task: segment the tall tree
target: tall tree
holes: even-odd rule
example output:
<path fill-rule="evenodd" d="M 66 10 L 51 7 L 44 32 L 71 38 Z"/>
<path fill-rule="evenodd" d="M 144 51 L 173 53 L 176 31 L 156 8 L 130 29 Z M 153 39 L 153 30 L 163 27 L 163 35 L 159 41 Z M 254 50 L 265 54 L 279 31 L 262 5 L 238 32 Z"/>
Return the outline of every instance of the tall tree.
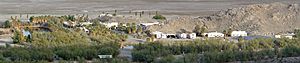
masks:
<path fill-rule="evenodd" d="M 300 36 L 300 29 L 295 29 L 294 32 L 296 34 L 295 37 L 299 38 Z"/>
<path fill-rule="evenodd" d="M 205 26 L 204 24 L 201 28 L 201 32 L 200 30 L 201 34 L 204 33 L 208 32 L 206 24 Z"/>
<path fill-rule="evenodd" d="M 233 28 L 229 28 L 229 29 L 223 31 L 223 33 L 226 34 L 224 35 L 229 37 L 231 34 L 233 30 L 231 29 Z"/>
<path fill-rule="evenodd" d="M 133 33 L 137 33 L 137 27 L 136 26 L 132 26 L 131 29 L 132 34 Z"/>
<path fill-rule="evenodd" d="M 137 32 L 138 34 L 143 32 L 142 27 L 143 26 L 138 26 L 137 28 Z"/>
<path fill-rule="evenodd" d="M 194 32 L 199 36 L 201 35 L 201 26 L 200 25 L 196 25 L 194 28 Z"/>

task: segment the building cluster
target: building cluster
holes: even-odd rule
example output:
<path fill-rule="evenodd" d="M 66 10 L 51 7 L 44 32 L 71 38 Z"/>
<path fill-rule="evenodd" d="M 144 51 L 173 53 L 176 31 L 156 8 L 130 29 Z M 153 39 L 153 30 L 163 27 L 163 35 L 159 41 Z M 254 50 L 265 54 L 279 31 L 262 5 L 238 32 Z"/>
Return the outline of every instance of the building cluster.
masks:
<path fill-rule="evenodd" d="M 196 33 L 181 33 L 173 34 L 169 34 L 157 31 L 150 33 L 153 34 L 155 37 L 156 38 L 160 39 L 171 38 L 186 39 L 195 39 L 196 37 Z"/>
<path fill-rule="evenodd" d="M 169 38 L 180 39 L 193 39 L 197 38 L 197 34 L 195 33 L 164 33 L 159 31 L 155 31 L 155 32 L 150 33 L 156 37 L 154 38 L 161 39 Z M 229 34 L 225 34 L 220 32 L 214 31 L 216 32 L 209 32 L 200 34 L 205 37 L 212 38 L 221 38 L 227 36 L 225 35 L 230 35 L 232 37 L 243 37 L 248 36 L 248 33 L 245 31 L 233 31 Z M 78 27 L 82 30 L 87 33 L 90 33 L 90 30 L 83 26 L 91 25 L 94 24 L 88 21 L 84 22 L 70 21 L 64 21 L 63 24 L 66 27 Z M 42 23 L 46 23 L 48 18 L 50 17 L 47 16 L 43 17 L 33 17 L 29 20 L 26 21 L 31 21 L 33 23 L 37 23 L 41 24 Z M 118 22 L 98 22 L 108 28 L 110 28 L 120 26 L 126 26 L 126 24 L 122 24 Z M 145 29 L 150 26 L 157 25 L 162 25 L 161 23 L 157 22 L 152 22 L 148 23 L 139 23 L 135 25 L 140 26 L 142 26 L 143 29 Z M 293 39 L 293 35 L 294 36 L 296 35 L 293 33 L 289 33 L 285 34 L 279 34 L 275 35 L 275 38 L 286 38 Z M 98 16 L 102 18 L 100 19 L 108 19 L 108 17 L 113 17 L 113 15 L 109 14 L 102 14 Z M 30 32 L 24 31 L 25 30 L 21 31 L 25 34 L 22 35 L 30 35 Z M 17 23 L 13 25 L 18 25 L 18 23 Z M 11 19 L 15 19 L 17 18 L 13 18 Z"/>
<path fill-rule="evenodd" d="M 279 34 L 275 35 L 275 38 L 284 38 L 293 39 L 296 34 L 294 33 L 287 33 L 283 34 Z"/>
<path fill-rule="evenodd" d="M 225 34 L 218 32 L 210 32 L 208 33 L 203 33 L 202 37 L 203 36 L 208 37 L 224 37 L 225 35 Z"/>
<path fill-rule="evenodd" d="M 157 31 L 150 33 L 156 37 L 154 38 L 161 39 L 169 38 L 182 39 L 193 39 L 197 38 L 197 37 L 196 33 L 179 33 L 175 34 L 165 33 Z M 225 37 L 225 34 L 218 32 L 210 32 L 206 33 L 203 33 L 202 36 L 210 38 L 218 38 Z M 231 35 L 230 33 L 231 37 L 240 37 L 240 36 L 244 37 L 248 35 L 249 34 L 245 31 L 232 31 Z"/>
<path fill-rule="evenodd" d="M 100 24 L 104 25 L 108 28 L 110 28 L 114 26 L 126 26 L 126 24 L 122 24 L 117 22 L 100 22 Z M 157 22 L 152 22 L 148 23 L 140 23 L 136 25 L 140 25 L 146 27 L 154 25 L 159 25 L 161 23 Z"/>
<path fill-rule="evenodd" d="M 208 37 L 225 37 L 225 34 L 218 32 L 210 32 L 208 33 L 203 33 L 203 36 Z M 242 36 L 243 37 L 248 35 L 249 34 L 245 31 L 232 31 L 230 35 L 232 37 L 238 37 Z"/>

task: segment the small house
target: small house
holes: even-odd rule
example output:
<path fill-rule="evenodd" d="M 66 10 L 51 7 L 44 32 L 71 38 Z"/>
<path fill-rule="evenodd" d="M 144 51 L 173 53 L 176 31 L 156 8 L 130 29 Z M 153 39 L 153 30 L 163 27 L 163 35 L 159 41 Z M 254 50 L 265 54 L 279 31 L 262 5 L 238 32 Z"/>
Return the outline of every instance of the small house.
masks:
<path fill-rule="evenodd" d="M 284 38 L 293 39 L 293 35 L 294 36 L 296 35 L 293 33 L 285 33 L 287 34 L 283 34 L 279 35 L 281 34 L 275 35 L 275 38 Z"/>
<path fill-rule="evenodd" d="M 196 34 L 197 33 L 190 33 L 190 35 L 189 33 L 187 37 L 190 39 L 195 39 L 197 37 Z"/>
<path fill-rule="evenodd" d="M 158 22 L 154 22 L 152 23 L 140 23 L 140 25 L 146 26 L 157 25 L 160 23 Z"/>
<path fill-rule="evenodd" d="M 156 37 L 154 38 L 167 38 L 167 34 L 161 33 L 163 32 L 156 31 L 151 33 L 152 34 Z"/>
<path fill-rule="evenodd" d="M 177 37 L 182 39 L 186 39 L 187 38 L 187 34 L 185 33 L 179 33 L 181 34 L 177 34 Z"/>
<path fill-rule="evenodd" d="M 63 22 L 63 25 L 67 27 L 75 27 L 76 26 L 76 22 L 70 22 L 67 21 Z"/>
<path fill-rule="evenodd" d="M 281 35 L 275 35 L 275 38 L 281 38 Z"/>
<path fill-rule="evenodd" d="M 110 17 L 114 17 L 112 16 L 114 15 L 110 14 L 106 13 L 108 14 L 100 14 L 99 17 L 103 17 L 107 16 Z"/>
<path fill-rule="evenodd" d="M 247 32 L 245 31 L 232 31 L 231 36 L 234 37 L 243 36 L 247 36 Z"/>
<path fill-rule="evenodd" d="M 204 33 L 204 36 L 209 37 L 224 37 L 224 34 L 223 33 L 215 32 L 212 32 L 208 33 Z"/>
<path fill-rule="evenodd" d="M 108 28 L 111 28 L 113 26 L 118 26 L 120 24 L 116 22 L 104 23 L 100 22 L 100 24 L 104 25 Z"/>

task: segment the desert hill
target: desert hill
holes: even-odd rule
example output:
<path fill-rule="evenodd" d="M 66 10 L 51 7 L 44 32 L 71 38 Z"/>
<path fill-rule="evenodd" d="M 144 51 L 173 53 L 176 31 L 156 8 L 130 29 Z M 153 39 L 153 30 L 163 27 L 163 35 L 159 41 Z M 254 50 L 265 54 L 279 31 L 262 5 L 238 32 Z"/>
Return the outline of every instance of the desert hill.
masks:
<path fill-rule="evenodd" d="M 180 31 L 180 29 L 184 29 L 188 31 L 192 31 L 195 26 L 198 25 L 204 25 L 204 24 L 208 27 L 209 31 L 222 31 L 231 28 L 237 30 L 243 30 L 247 31 L 252 34 L 269 35 L 275 34 L 281 32 L 291 31 L 297 28 L 300 28 L 300 22 L 299 5 L 297 4 L 293 4 L 275 3 L 271 3 L 269 4 L 257 4 L 251 5 L 235 8 L 228 9 L 219 11 L 219 12 L 214 14 L 210 16 L 200 17 L 196 18 L 190 17 L 182 17 L 171 20 L 167 20 L 164 25 L 159 25 L 151 27 L 150 30 L 155 30 L 172 33 Z"/>

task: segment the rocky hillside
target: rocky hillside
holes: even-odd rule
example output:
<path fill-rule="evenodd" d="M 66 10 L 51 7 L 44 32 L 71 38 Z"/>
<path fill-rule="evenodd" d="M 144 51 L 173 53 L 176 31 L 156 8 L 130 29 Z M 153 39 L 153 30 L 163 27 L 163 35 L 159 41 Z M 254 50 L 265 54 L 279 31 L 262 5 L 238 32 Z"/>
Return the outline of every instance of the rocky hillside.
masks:
<path fill-rule="evenodd" d="M 280 32 L 291 31 L 297 28 L 300 28 L 300 20 L 299 5 L 297 4 L 293 4 L 275 3 L 271 3 L 269 4 L 259 4 L 244 6 L 242 7 L 229 9 L 220 11 L 217 13 L 213 15 L 204 17 L 194 18 L 179 18 L 174 20 L 170 20 L 165 22 L 165 25 L 159 26 L 154 26 L 149 29 L 154 30 L 169 32 L 171 30 L 173 31 L 171 32 L 178 31 L 182 28 L 184 28 L 189 31 L 192 31 L 193 28 L 196 24 L 201 25 L 206 24 L 208 27 L 210 31 L 222 31 L 229 28 L 232 28 L 236 30 L 244 30 L 249 32 L 253 34 L 266 35 L 270 35 L 274 33 L 275 34 Z M 166 29 L 169 30 L 169 31 L 165 31 Z M 181 19 L 186 19 L 184 20 Z M 176 24 L 173 23 L 178 23 Z"/>

